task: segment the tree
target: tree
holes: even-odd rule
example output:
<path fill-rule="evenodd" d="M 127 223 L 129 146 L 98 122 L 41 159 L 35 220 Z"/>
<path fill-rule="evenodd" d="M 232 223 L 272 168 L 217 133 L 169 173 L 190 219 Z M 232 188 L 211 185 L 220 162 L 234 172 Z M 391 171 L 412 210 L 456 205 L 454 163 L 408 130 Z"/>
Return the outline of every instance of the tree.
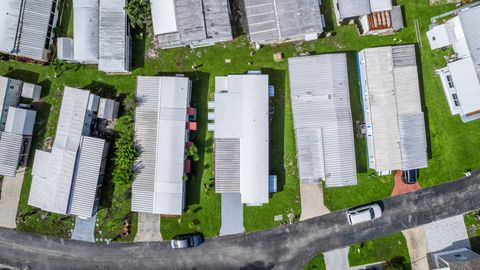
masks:
<path fill-rule="evenodd" d="M 193 143 L 186 151 L 187 158 L 188 157 L 192 157 L 193 161 L 198 161 L 200 158 L 198 153 L 198 149 Z"/>
<path fill-rule="evenodd" d="M 115 155 L 114 160 L 115 166 L 114 170 L 112 174 L 114 183 L 127 183 L 133 180 L 134 171 L 133 170 L 134 162 L 138 155 L 138 153 L 134 146 L 133 133 L 133 120 L 131 115 L 128 114 L 118 119 L 115 129 L 119 136 L 115 143 Z"/>
<path fill-rule="evenodd" d="M 401 256 L 396 256 L 386 262 L 385 270 L 405 270 L 407 269 L 405 257 Z"/>
<path fill-rule="evenodd" d="M 131 27 L 133 28 L 137 28 L 142 29 L 144 28 L 150 16 L 150 4 L 148 0 L 129 0 L 127 5 L 125 9 L 129 18 Z"/>

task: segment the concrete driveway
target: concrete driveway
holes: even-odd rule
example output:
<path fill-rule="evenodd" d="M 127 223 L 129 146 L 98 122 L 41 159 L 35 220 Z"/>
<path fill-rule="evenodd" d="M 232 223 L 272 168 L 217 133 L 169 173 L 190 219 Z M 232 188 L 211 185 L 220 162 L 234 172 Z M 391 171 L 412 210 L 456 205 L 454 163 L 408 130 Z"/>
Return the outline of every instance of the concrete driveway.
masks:
<path fill-rule="evenodd" d="M 343 248 L 331 251 L 326 252 L 322 255 L 324 255 L 325 265 L 327 270 L 350 270 L 348 258 L 349 247 L 345 247 L 347 248 Z"/>
<path fill-rule="evenodd" d="M 464 222 L 463 215 L 457 215 L 455 216 L 424 225 L 427 242 L 427 251 L 430 253 L 446 250 L 449 250 L 461 248 L 466 248 L 471 249 L 467 231 Z M 459 203 L 463 203 L 460 200 Z"/>
<path fill-rule="evenodd" d="M 237 193 L 225 193 L 221 195 L 221 225 L 220 234 L 221 236 L 242 233 L 245 231 L 243 224 L 243 205 L 241 201 L 241 194 Z"/>
<path fill-rule="evenodd" d="M 330 210 L 324 205 L 323 190 L 322 183 L 300 183 L 301 207 L 301 213 L 300 220 L 304 220 L 323 215 L 330 213 Z"/>
<path fill-rule="evenodd" d="M 427 255 L 427 241 L 424 228 L 423 226 L 418 227 L 402 231 L 403 234 L 406 240 L 411 262 L 412 270 L 429 270 Z"/>
<path fill-rule="evenodd" d="M 137 242 L 160 241 L 163 240 L 160 230 L 160 215 L 156 214 L 144 213 L 138 212 L 138 219 L 137 232 L 134 241 Z"/>
<path fill-rule="evenodd" d="M 16 177 L 4 177 L 0 199 L 0 227 L 11 228 L 16 228 L 16 218 L 23 180 L 25 171 L 23 170 L 17 172 Z"/>
<path fill-rule="evenodd" d="M 94 233 L 96 221 L 96 215 L 92 217 L 87 219 L 83 219 L 78 217 L 76 217 L 75 225 L 74 229 L 72 233 L 71 239 L 76 240 L 90 242 L 95 242 L 95 237 Z"/>

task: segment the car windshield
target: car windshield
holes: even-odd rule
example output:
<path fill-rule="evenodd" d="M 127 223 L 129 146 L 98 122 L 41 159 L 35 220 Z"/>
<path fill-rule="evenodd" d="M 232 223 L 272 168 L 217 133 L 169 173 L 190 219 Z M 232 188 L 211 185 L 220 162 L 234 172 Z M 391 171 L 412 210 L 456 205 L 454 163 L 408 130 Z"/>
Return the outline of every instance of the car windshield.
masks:
<path fill-rule="evenodd" d="M 372 219 L 376 218 L 375 217 L 375 213 L 372 207 L 371 209 L 370 207 L 369 211 Z"/>

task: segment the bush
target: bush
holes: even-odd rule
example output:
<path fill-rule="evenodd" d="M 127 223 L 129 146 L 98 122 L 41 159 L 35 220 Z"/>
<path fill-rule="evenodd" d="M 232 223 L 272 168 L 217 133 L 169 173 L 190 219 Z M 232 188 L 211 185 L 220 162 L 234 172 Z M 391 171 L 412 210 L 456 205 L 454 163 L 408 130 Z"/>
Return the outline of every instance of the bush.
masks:
<path fill-rule="evenodd" d="M 127 183 L 133 181 L 134 171 L 133 169 L 135 160 L 138 155 L 138 153 L 134 146 L 133 133 L 133 120 L 131 114 L 127 114 L 118 119 L 115 129 L 119 137 L 118 138 L 115 143 L 115 153 L 114 162 L 115 166 L 112 174 L 114 183 Z"/>
<path fill-rule="evenodd" d="M 142 29 L 146 26 L 147 21 L 150 17 L 150 4 L 148 0 L 129 0 L 127 5 L 125 9 L 129 18 L 131 27 L 136 28 Z"/>

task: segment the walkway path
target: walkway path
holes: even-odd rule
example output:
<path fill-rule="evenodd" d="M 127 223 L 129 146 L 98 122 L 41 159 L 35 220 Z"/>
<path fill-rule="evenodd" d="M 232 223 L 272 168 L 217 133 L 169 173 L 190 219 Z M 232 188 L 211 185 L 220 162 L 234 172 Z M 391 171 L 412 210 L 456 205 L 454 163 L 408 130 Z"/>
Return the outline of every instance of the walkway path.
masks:
<path fill-rule="evenodd" d="M 241 193 L 225 193 L 221 195 L 221 223 L 220 236 L 227 235 L 242 233 L 245 231 L 243 223 L 243 205 L 241 201 Z"/>
<path fill-rule="evenodd" d="M 396 196 L 410 192 L 419 190 L 422 188 L 421 187 L 418 182 L 414 184 L 408 184 L 404 183 L 401 177 L 402 175 L 402 171 L 398 170 L 395 175 L 395 179 L 394 188 L 392 192 L 391 196 Z"/>
<path fill-rule="evenodd" d="M 412 266 L 412 270 L 429 270 L 427 255 L 427 243 L 424 226 L 418 227 L 402 231 L 403 234 L 406 240 L 407 245 L 410 257 L 411 264 Z"/>
<path fill-rule="evenodd" d="M 160 228 L 160 215 L 154 214 L 144 213 L 138 212 L 138 223 L 137 232 L 134 241 L 137 242 L 160 241 L 163 240 L 161 235 Z"/>
<path fill-rule="evenodd" d="M 301 207 L 301 213 L 300 220 L 304 220 L 323 215 L 330 213 L 330 211 L 324 204 L 323 189 L 321 183 L 300 183 Z"/>
<path fill-rule="evenodd" d="M 0 227 L 11 228 L 16 228 L 16 217 L 18 209 L 18 205 L 20 198 L 21 190 L 25 171 L 23 170 L 17 172 L 16 177 L 4 177 L 2 186 L 1 190 L 0 203 Z"/>
<path fill-rule="evenodd" d="M 348 258 L 349 247 L 345 247 L 347 248 L 342 248 L 335 250 L 326 252 L 322 255 L 324 255 L 325 265 L 327 270 L 350 270 Z"/>
<path fill-rule="evenodd" d="M 82 241 L 91 242 L 95 242 L 95 235 L 94 233 L 96 221 L 96 215 L 92 217 L 87 219 L 83 219 L 78 217 L 76 217 L 75 225 L 74 229 L 72 233 L 72 239 Z"/>

